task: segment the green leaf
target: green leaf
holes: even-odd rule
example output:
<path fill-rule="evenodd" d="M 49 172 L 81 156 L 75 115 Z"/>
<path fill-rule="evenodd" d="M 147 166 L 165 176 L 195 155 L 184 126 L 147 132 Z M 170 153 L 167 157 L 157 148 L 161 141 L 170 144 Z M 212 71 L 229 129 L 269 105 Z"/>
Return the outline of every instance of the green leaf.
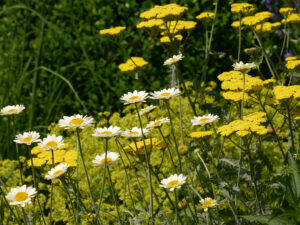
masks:
<path fill-rule="evenodd" d="M 296 225 L 296 223 L 295 222 L 290 220 L 286 218 L 281 216 L 265 215 L 251 215 L 247 216 L 241 216 L 247 220 L 252 221 L 258 222 L 263 224 L 274 225 Z"/>

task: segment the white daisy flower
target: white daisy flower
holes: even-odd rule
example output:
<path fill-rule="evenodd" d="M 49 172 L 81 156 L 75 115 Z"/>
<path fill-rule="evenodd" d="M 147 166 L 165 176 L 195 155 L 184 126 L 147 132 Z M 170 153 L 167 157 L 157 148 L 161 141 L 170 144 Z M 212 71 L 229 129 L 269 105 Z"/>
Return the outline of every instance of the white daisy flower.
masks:
<path fill-rule="evenodd" d="M 213 198 L 208 197 L 204 199 L 201 199 L 200 202 L 201 203 L 204 210 L 205 211 L 209 210 L 208 209 L 208 208 L 216 206 L 217 202 L 216 204 L 217 201 L 212 199 Z"/>
<path fill-rule="evenodd" d="M 26 108 L 22 105 L 9 105 L 1 109 L 0 114 L 1 115 L 15 115 L 20 113 Z"/>
<path fill-rule="evenodd" d="M 214 122 L 215 121 L 219 119 L 220 118 L 216 115 L 210 114 L 202 116 L 196 116 L 192 119 L 191 120 L 192 126 L 203 125 Z"/>
<path fill-rule="evenodd" d="M 22 134 L 15 135 L 17 136 L 16 137 L 14 141 L 15 142 L 19 144 L 23 144 L 30 145 L 35 142 L 39 142 L 40 141 L 39 137 L 40 137 L 39 133 L 34 131 L 28 131 L 30 132 L 25 132 Z"/>
<path fill-rule="evenodd" d="M 164 123 L 168 123 L 170 122 L 169 118 L 163 118 L 158 120 L 152 121 L 147 125 L 147 128 L 151 129 L 161 127 Z"/>
<path fill-rule="evenodd" d="M 40 140 L 39 147 L 42 148 L 46 149 L 47 150 L 52 150 L 50 149 L 54 150 L 63 146 L 64 146 L 63 139 L 63 137 L 61 136 L 57 136 L 53 134 L 54 135 L 47 135 L 47 137 L 42 140 Z"/>
<path fill-rule="evenodd" d="M 133 127 L 131 130 L 127 129 L 122 133 L 122 136 L 129 138 L 135 138 L 142 137 L 142 130 L 144 135 L 145 134 L 149 132 L 148 131 L 146 128 L 143 128 L 143 131 L 142 129 L 137 127 Z"/>
<path fill-rule="evenodd" d="M 256 64 L 254 63 L 244 63 L 241 61 L 238 63 L 234 63 L 233 66 L 234 70 L 239 71 L 243 73 L 249 72 L 251 69 L 256 67 Z"/>
<path fill-rule="evenodd" d="M 74 116 L 64 116 L 62 120 L 61 118 L 58 125 L 61 127 L 64 127 L 65 129 L 80 128 L 82 129 L 88 126 L 93 126 L 94 122 L 95 122 L 93 118 L 88 116 L 85 116 L 77 114 Z"/>
<path fill-rule="evenodd" d="M 180 95 L 180 91 L 179 89 L 171 88 L 169 89 L 164 89 L 160 91 L 156 91 L 152 93 L 151 92 L 151 97 L 149 98 L 154 99 L 167 100 L 173 97 Z"/>
<path fill-rule="evenodd" d="M 161 180 L 161 182 L 160 186 L 165 188 L 169 188 L 171 190 L 169 191 L 173 191 L 175 188 L 179 189 L 186 181 L 186 176 L 183 176 L 183 174 L 178 174 L 180 175 L 174 174 L 169 177 L 165 179 Z"/>
<path fill-rule="evenodd" d="M 156 108 L 156 106 L 151 105 L 149 106 L 148 106 L 144 108 L 139 111 L 140 116 L 141 116 L 150 112 Z"/>
<path fill-rule="evenodd" d="M 57 178 L 66 173 L 69 166 L 68 164 L 62 163 L 64 164 L 60 164 L 53 168 L 49 171 L 48 172 L 48 173 L 45 177 L 46 179 L 51 180 L 55 178 Z"/>
<path fill-rule="evenodd" d="M 31 203 L 31 199 L 37 192 L 35 188 L 30 187 L 26 187 L 26 185 L 22 185 L 24 186 L 13 188 L 12 188 L 8 194 L 7 193 L 6 198 L 11 202 L 8 204 L 13 205 L 20 205 L 21 207 L 25 207 L 25 204 L 27 204 Z"/>
<path fill-rule="evenodd" d="M 115 126 L 111 126 L 109 127 L 97 128 L 95 129 L 93 134 L 91 135 L 93 136 L 107 138 L 109 138 L 117 136 L 121 133 L 121 131 L 120 127 Z"/>
<path fill-rule="evenodd" d="M 107 163 L 107 166 L 109 166 L 116 163 L 119 158 L 120 155 L 118 153 L 114 152 L 107 152 L 107 156 L 105 161 L 105 153 L 104 152 L 101 156 L 97 155 L 96 156 L 94 160 L 91 162 L 93 162 L 95 166 L 100 166 L 104 167 L 105 166 L 105 162 Z"/>
<path fill-rule="evenodd" d="M 126 104 L 131 104 L 141 102 L 145 102 L 145 100 L 148 96 L 148 93 L 144 91 L 136 91 L 136 90 L 132 92 L 127 92 L 129 93 L 125 94 L 121 97 L 121 101 L 125 102 L 123 103 Z"/>
<path fill-rule="evenodd" d="M 181 54 L 177 54 L 179 55 L 173 55 L 173 57 L 168 59 L 164 62 L 164 65 L 172 65 L 178 62 L 179 61 L 180 61 L 185 57 Z"/>

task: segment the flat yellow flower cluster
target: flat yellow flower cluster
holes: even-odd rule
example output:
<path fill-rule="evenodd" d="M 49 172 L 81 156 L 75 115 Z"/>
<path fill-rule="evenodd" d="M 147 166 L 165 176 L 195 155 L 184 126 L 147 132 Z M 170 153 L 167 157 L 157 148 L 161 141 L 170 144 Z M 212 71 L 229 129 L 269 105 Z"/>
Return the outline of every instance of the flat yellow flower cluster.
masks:
<path fill-rule="evenodd" d="M 253 12 L 254 10 L 254 6 L 252 4 L 246 3 L 234 3 L 232 4 L 231 5 L 231 11 L 232 13 L 241 14 L 248 14 Z"/>
<path fill-rule="evenodd" d="M 256 134 L 259 135 L 263 135 L 267 134 L 267 128 L 261 125 L 262 123 L 266 122 L 266 117 L 265 119 L 266 114 L 263 112 L 255 112 L 247 116 L 244 116 L 243 120 L 236 120 L 231 122 L 227 125 L 225 125 L 219 128 L 218 131 L 222 136 L 226 137 L 236 133 L 238 136 L 243 137 L 251 133 L 251 132 Z"/>
<path fill-rule="evenodd" d="M 140 18 L 145 19 L 153 19 L 151 18 L 165 19 L 169 17 L 179 17 L 189 8 L 172 3 L 174 4 L 169 4 L 161 6 L 159 5 L 157 5 L 150 9 L 141 13 L 140 16 Z"/>
<path fill-rule="evenodd" d="M 254 28 L 255 31 L 259 33 L 263 33 L 270 32 L 277 29 L 281 26 L 281 23 L 279 22 L 269 23 L 271 22 L 264 22 L 266 23 L 257 24 Z"/>
<path fill-rule="evenodd" d="M 125 151 L 134 155 L 145 155 L 145 153 L 144 142 L 142 141 L 138 141 L 140 142 L 136 142 L 136 145 L 133 141 L 129 146 L 124 147 L 124 149 Z M 156 144 L 159 144 L 158 140 L 155 138 L 151 138 L 153 139 L 145 139 L 145 145 L 147 152 L 149 152 L 152 146 L 156 146 Z"/>
<path fill-rule="evenodd" d="M 171 42 L 171 38 L 170 40 L 169 36 L 164 36 L 160 38 L 160 42 L 163 43 L 170 43 Z M 180 35 L 175 35 L 172 40 L 173 41 L 181 41 L 183 38 L 183 36 L 179 34 Z"/>
<path fill-rule="evenodd" d="M 279 13 L 280 11 L 280 15 L 281 14 L 285 17 L 286 17 L 292 13 L 293 13 L 297 10 L 294 8 L 280 8 Z"/>
<path fill-rule="evenodd" d="M 289 57 L 285 59 L 287 60 L 286 61 L 285 65 L 288 70 L 294 70 L 298 67 L 300 66 L 300 60 L 296 57 Z"/>
<path fill-rule="evenodd" d="M 298 13 L 293 13 L 289 15 L 286 19 L 286 22 L 283 18 L 282 22 L 285 23 L 283 22 L 289 23 L 293 23 L 291 24 L 296 23 L 300 23 L 300 14 Z"/>
<path fill-rule="evenodd" d="M 67 150 L 63 149 L 67 147 L 66 143 L 64 147 L 54 151 L 54 163 L 57 164 L 62 163 L 66 163 L 71 167 L 76 167 L 77 163 L 77 152 L 74 150 Z M 47 151 L 43 148 L 36 146 L 31 151 L 34 157 L 33 158 L 33 163 L 35 167 L 39 167 L 47 165 L 52 166 L 52 153 L 51 151 Z M 31 161 L 29 160 L 28 159 L 27 164 L 29 166 L 31 165 Z"/>
<path fill-rule="evenodd" d="M 161 19 L 151 19 L 149 20 L 140 22 L 140 23 L 135 26 L 139 29 L 146 28 L 151 28 L 158 27 L 164 24 L 164 21 Z"/>
<path fill-rule="evenodd" d="M 273 90 L 273 92 L 276 100 L 277 99 L 279 101 L 285 100 L 293 98 L 298 99 L 300 98 L 300 85 L 294 85 L 290 86 L 275 86 Z"/>
<path fill-rule="evenodd" d="M 252 27 L 269 19 L 271 15 L 271 12 L 265 11 L 261 11 L 263 12 L 259 12 L 252 16 L 249 16 L 242 18 L 242 23 L 243 25 Z"/>
<path fill-rule="evenodd" d="M 221 92 L 221 95 L 225 98 L 223 99 L 230 100 L 236 102 L 241 101 L 243 98 L 243 92 L 239 91 L 227 91 L 225 92 Z M 249 98 L 249 96 L 246 92 L 244 96 L 244 101 L 247 101 Z"/>
<path fill-rule="evenodd" d="M 102 35 L 107 36 L 115 36 L 119 34 L 125 30 L 127 28 L 123 26 L 117 26 L 117 27 L 106 29 L 101 30 L 98 32 Z"/>
<path fill-rule="evenodd" d="M 118 68 L 123 72 L 127 72 L 135 70 L 137 68 L 141 68 L 147 65 L 149 63 L 141 57 L 131 57 L 131 58 L 126 61 L 126 62 L 119 65 Z"/>
<path fill-rule="evenodd" d="M 196 139 L 201 138 L 207 137 L 212 135 L 214 133 L 211 131 L 199 131 L 195 132 L 191 132 L 190 135 L 191 137 Z"/>
<path fill-rule="evenodd" d="M 204 12 L 200 13 L 197 17 L 196 15 L 196 19 L 200 20 L 201 21 L 202 20 L 213 19 L 215 15 L 213 12 Z"/>

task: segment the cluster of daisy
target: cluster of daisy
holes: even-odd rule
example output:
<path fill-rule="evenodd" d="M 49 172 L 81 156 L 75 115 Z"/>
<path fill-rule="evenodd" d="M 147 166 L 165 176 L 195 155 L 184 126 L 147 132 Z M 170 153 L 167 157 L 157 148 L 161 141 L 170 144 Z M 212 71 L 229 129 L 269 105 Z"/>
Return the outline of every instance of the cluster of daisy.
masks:
<path fill-rule="evenodd" d="M 231 122 L 227 125 L 218 128 L 218 133 L 225 137 L 229 136 L 235 133 L 240 137 L 243 137 L 251 133 L 251 132 L 256 134 L 259 135 L 263 135 L 267 134 L 267 128 L 262 125 L 262 123 L 266 122 L 266 117 L 265 119 L 266 114 L 263 112 L 255 112 L 243 117 L 243 120 L 236 120 Z"/>
<path fill-rule="evenodd" d="M 126 61 L 126 62 L 119 65 L 118 67 L 122 72 L 126 72 L 133 71 L 137 68 L 141 68 L 146 66 L 147 64 L 148 66 L 148 62 L 141 57 L 131 57 L 131 58 Z"/>

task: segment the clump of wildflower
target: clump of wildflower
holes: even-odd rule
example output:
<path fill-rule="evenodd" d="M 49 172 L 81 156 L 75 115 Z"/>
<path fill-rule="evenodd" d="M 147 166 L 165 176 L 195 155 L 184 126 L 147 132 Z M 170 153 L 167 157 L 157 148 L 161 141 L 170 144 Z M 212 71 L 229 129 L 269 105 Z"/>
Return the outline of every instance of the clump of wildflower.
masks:
<path fill-rule="evenodd" d="M 284 22 L 294 24 L 300 23 L 300 14 L 298 13 L 293 13 L 289 15 L 286 19 L 286 20 L 281 21 L 284 23 Z"/>
<path fill-rule="evenodd" d="M 147 64 L 148 66 L 148 62 L 141 57 L 131 57 L 131 58 L 126 61 L 126 62 L 119 65 L 118 67 L 122 72 L 126 72 L 133 71 L 137 68 L 141 68 L 146 66 Z"/>
<path fill-rule="evenodd" d="M 181 187 L 186 181 L 186 176 L 183 176 L 183 174 L 178 174 L 180 175 L 175 174 L 165 179 L 161 180 L 161 182 L 160 186 L 164 188 L 169 188 L 171 192 L 172 191 L 176 188 L 177 189 L 181 188 Z"/>
<path fill-rule="evenodd" d="M 100 30 L 99 33 L 104 36 L 115 36 L 119 34 L 125 30 L 127 28 L 123 26 L 117 26 L 117 27 L 106 29 Z"/>
<path fill-rule="evenodd" d="M 296 57 L 288 57 L 285 59 L 286 61 L 285 65 L 288 70 L 294 70 L 298 68 L 299 68 L 300 64 L 300 60 Z"/>
<path fill-rule="evenodd" d="M 164 5 L 161 5 L 163 6 L 157 5 L 150 9 L 141 13 L 140 16 L 140 18 L 145 19 L 150 19 L 155 18 L 162 19 L 171 18 L 169 17 L 177 18 L 181 16 L 188 8 L 186 7 L 184 7 L 174 3 L 170 4 Z"/>
<path fill-rule="evenodd" d="M 256 67 L 255 63 L 244 63 L 241 61 L 237 63 L 235 63 L 234 62 L 233 67 L 235 71 L 239 71 L 243 73 L 247 73 L 248 72 L 252 69 Z"/>
<path fill-rule="evenodd" d="M 168 59 L 164 62 L 164 65 L 169 65 L 167 66 L 172 65 L 182 60 L 184 57 L 182 54 L 177 54 L 179 55 L 172 55 L 174 56 Z"/>
<path fill-rule="evenodd" d="M 63 139 L 63 137 L 61 136 L 57 136 L 53 134 L 54 135 L 49 135 L 45 138 L 42 140 L 40 140 L 39 147 L 43 148 L 47 150 L 52 150 L 50 149 L 54 150 L 59 148 L 63 146 L 64 146 Z"/>
<path fill-rule="evenodd" d="M 205 199 L 201 199 L 200 202 L 201 203 L 204 210 L 205 211 L 209 210 L 208 209 L 208 208 L 212 208 L 212 207 L 216 206 L 217 203 L 216 200 L 211 199 L 213 198 L 207 197 Z"/>
<path fill-rule="evenodd" d="M 122 133 L 122 136 L 129 138 L 137 138 L 142 137 L 143 133 L 144 135 L 148 133 L 148 130 L 145 128 L 142 129 L 137 127 L 133 127 L 131 130 L 127 129 Z"/>
<path fill-rule="evenodd" d="M 195 126 L 202 125 L 202 126 L 206 124 L 211 123 L 219 119 L 220 118 L 216 115 L 210 114 L 202 116 L 196 116 L 192 119 L 191 120 L 192 126 Z"/>
<path fill-rule="evenodd" d="M 231 4 L 231 11 L 232 13 L 241 14 L 248 14 L 254 11 L 254 8 L 252 4 L 246 3 L 235 3 Z"/>
<path fill-rule="evenodd" d="M 123 101 L 125 105 L 128 104 L 132 104 L 140 102 L 145 102 L 145 100 L 148 96 L 148 93 L 144 91 L 138 91 L 136 90 L 132 92 L 127 92 L 129 93 L 125 94 L 121 97 L 121 101 Z"/>
<path fill-rule="evenodd" d="M 46 179 L 51 180 L 59 177 L 66 173 L 68 168 L 69 168 L 69 165 L 64 163 L 65 164 L 60 164 L 53 168 L 49 171 L 48 170 L 48 174 L 45 177 Z"/>
<path fill-rule="evenodd" d="M 287 7 L 288 8 L 280 8 L 280 11 L 279 9 L 280 14 L 281 14 L 285 17 L 286 17 L 295 12 L 297 10 L 295 8 L 291 8 Z"/>
<path fill-rule="evenodd" d="M 0 114 L 1 115 L 5 116 L 6 115 L 16 115 L 21 113 L 25 108 L 23 105 L 9 105 L 1 109 Z"/>
<path fill-rule="evenodd" d="M 106 166 L 111 166 L 111 165 L 116 163 L 120 156 L 118 153 L 114 152 L 107 152 L 107 156 L 106 153 L 103 153 L 101 156 L 97 155 L 96 156 L 94 160 L 91 162 L 93 162 L 95 166 L 100 166 L 104 167 L 106 163 L 108 165 Z"/>
<path fill-rule="evenodd" d="M 169 89 L 164 89 L 160 91 L 156 91 L 152 93 L 151 94 L 150 98 L 152 99 L 163 100 L 167 100 L 173 97 L 181 95 L 180 94 L 180 90 L 175 88 L 171 88 Z"/>
<path fill-rule="evenodd" d="M 77 128 L 79 129 L 83 129 L 88 126 L 93 126 L 93 125 L 95 121 L 94 121 L 93 117 L 80 115 L 81 114 L 77 114 L 74 116 L 64 116 L 62 120 L 61 118 L 58 123 L 59 126 L 64 128 L 67 129 L 73 129 Z"/>
<path fill-rule="evenodd" d="M 136 25 L 137 29 L 147 28 L 151 28 L 158 27 L 164 24 L 164 21 L 161 19 L 151 19 L 149 20 L 140 22 L 140 23 Z"/>
<path fill-rule="evenodd" d="M 200 13 L 197 17 L 196 15 L 196 19 L 200 20 L 200 21 L 204 20 L 208 20 L 208 19 L 212 20 L 214 18 L 215 14 L 212 12 L 204 12 Z"/>
<path fill-rule="evenodd" d="M 213 135 L 213 131 L 199 131 L 195 132 L 191 132 L 190 135 L 191 137 L 197 139 L 207 137 Z"/>
<path fill-rule="evenodd" d="M 16 135 L 16 137 L 14 141 L 15 142 L 18 144 L 22 144 L 31 145 L 33 143 L 38 142 L 40 141 L 39 137 L 40 137 L 39 133 L 34 131 L 28 131 L 30 132 L 25 132 L 22 134 L 20 134 Z"/>
<path fill-rule="evenodd" d="M 170 43 L 174 41 L 181 41 L 183 38 L 183 36 L 179 34 L 180 35 L 177 35 L 173 36 L 170 40 L 170 37 L 168 36 L 164 36 L 160 38 L 160 42 L 163 43 Z"/>
<path fill-rule="evenodd" d="M 292 98 L 296 98 L 296 99 L 300 98 L 300 85 L 293 85 L 291 86 L 275 86 L 273 90 L 275 97 L 278 101 L 287 100 Z"/>
<path fill-rule="evenodd" d="M 112 126 L 109 127 L 97 128 L 96 128 L 93 133 L 92 136 L 105 138 L 109 138 L 118 136 L 121 132 L 121 131 L 120 127 Z"/>
<path fill-rule="evenodd" d="M 227 100 L 230 100 L 236 102 L 242 101 L 243 97 L 243 92 L 239 91 L 226 91 L 221 93 L 223 97 Z M 249 99 L 249 95 L 246 93 L 244 93 L 244 101 L 248 101 Z"/>
<path fill-rule="evenodd" d="M 279 28 L 280 28 L 281 24 L 280 22 L 270 23 L 271 22 L 267 22 L 263 23 L 257 24 L 254 28 L 255 31 L 259 33 L 265 33 L 273 31 Z"/>
<path fill-rule="evenodd" d="M 31 187 L 27 187 L 26 185 L 22 185 L 24 186 L 13 188 L 12 188 L 8 194 L 7 193 L 6 198 L 11 202 L 8 204 L 13 205 L 20 205 L 21 207 L 25 207 L 26 204 L 30 204 L 31 202 L 31 198 L 37 193 L 36 189 Z"/>
<path fill-rule="evenodd" d="M 242 24 L 246 26 L 254 27 L 254 26 L 263 22 L 269 19 L 271 15 L 271 12 L 265 11 L 261 12 L 259 12 L 252 16 L 248 16 L 243 18 L 242 20 Z"/>

